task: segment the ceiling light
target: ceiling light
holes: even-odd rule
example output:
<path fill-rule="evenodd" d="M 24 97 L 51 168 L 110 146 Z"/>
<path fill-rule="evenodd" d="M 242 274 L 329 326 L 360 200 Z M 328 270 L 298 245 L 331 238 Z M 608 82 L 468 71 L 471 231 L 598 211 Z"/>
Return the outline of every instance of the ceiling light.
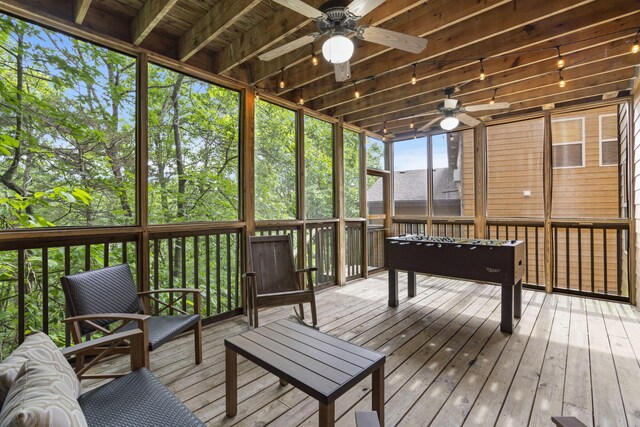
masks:
<path fill-rule="evenodd" d="M 319 62 L 317 55 L 316 56 L 315 51 L 312 55 L 311 61 L 313 66 L 317 66 Z"/>
<path fill-rule="evenodd" d="M 357 88 L 355 80 L 353 83 L 354 89 L 354 96 L 356 99 L 360 97 L 360 94 Z"/>
<path fill-rule="evenodd" d="M 415 85 L 417 81 L 416 70 L 417 64 L 413 64 L 413 73 L 411 79 L 411 84 Z"/>
<path fill-rule="evenodd" d="M 494 88 L 494 93 L 489 103 L 489 104 L 493 105 L 495 102 L 495 100 L 497 92 L 497 87 L 495 90 Z"/>
<path fill-rule="evenodd" d="M 446 117 L 441 121 L 440 125 L 443 130 L 448 130 L 446 131 L 452 130 L 458 126 L 460 121 L 456 118 L 451 116 L 452 117 Z"/>
<path fill-rule="evenodd" d="M 325 59 L 329 62 L 334 64 L 346 62 L 352 57 L 354 50 L 353 42 L 348 38 L 340 34 L 335 34 L 323 43 L 322 52 Z"/>
<path fill-rule="evenodd" d="M 560 52 L 560 46 L 556 46 L 557 52 L 558 52 L 558 56 L 557 65 L 559 69 L 560 69 L 564 68 L 565 64 L 565 62 Z"/>
<path fill-rule="evenodd" d="M 560 88 L 564 88 L 566 85 L 566 83 L 564 77 L 562 75 L 562 70 L 559 70 L 559 86 Z"/>
<path fill-rule="evenodd" d="M 486 76 L 485 71 L 483 67 L 483 58 L 481 58 L 480 61 L 480 74 L 479 78 L 480 80 L 484 80 Z"/>
<path fill-rule="evenodd" d="M 284 69 L 285 68 L 281 69 L 280 77 L 279 86 L 280 89 L 284 89 L 286 85 L 285 86 L 284 75 Z"/>

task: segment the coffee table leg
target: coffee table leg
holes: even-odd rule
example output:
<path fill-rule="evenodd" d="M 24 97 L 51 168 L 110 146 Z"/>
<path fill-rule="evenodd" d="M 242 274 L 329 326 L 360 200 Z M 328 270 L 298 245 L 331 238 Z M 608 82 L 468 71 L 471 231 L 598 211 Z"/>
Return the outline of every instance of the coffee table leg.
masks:
<path fill-rule="evenodd" d="M 372 372 L 372 410 L 377 412 L 380 424 L 381 427 L 384 427 L 384 406 L 385 402 L 384 393 L 384 363 L 376 370 Z"/>
<path fill-rule="evenodd" d="M 226 413 L 228 417 L 232 417 L 236 415 L 237 411 L 237 356 L 236 352 L 225 346 L 225 383 L 226 405 Z"/>
<path fill-rule="evenodd" d="M 335 425 L 335 407 L 334 402 L 329 403 L 331 404 L 326 405 L 321 402 L 319 404 L 319 427 L 331 427 Z"/>

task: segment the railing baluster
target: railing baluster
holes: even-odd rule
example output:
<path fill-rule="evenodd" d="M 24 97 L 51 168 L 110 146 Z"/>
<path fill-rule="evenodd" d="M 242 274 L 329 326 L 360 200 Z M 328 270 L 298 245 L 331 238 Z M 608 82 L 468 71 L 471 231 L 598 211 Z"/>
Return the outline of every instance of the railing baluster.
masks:
<path fill-rule="evenodd" d="M 525 242 L 524 240 L 525 246 L 525 278 L 524 282 L 529 283 L 529 245 L 528 232 L 529 228 L 530 227 L 526 226 L 524 227 L 525 233 Z"/>
<path fill-rule="evenodd" d="M 17 252 L 18 258 L 18 326 L 18 343 L 23 343 L 25 336 L 25 309 L 26 311 L 25 302 L 25 250 L 20 248 Z"/>
<path fill-rule="evenodd" d="M 193 285 L 193 289 L 199 290 L 199 265 L 200 261 L 199 254 L 199 239 L 197 234 L 193 238 L 193 253 L 194 271 L 193 269 L 194 276 Z M 202 313 L 197 313 L 200 314 Z"/>
<path fill-rule="evenodd" d="M 240 281 L 240 269 L 241 271 L 240 262 L 241 257 L 240 254 L 240 233 L 235 233 L 234 241 L 235 245 L 235 254 L 236 252 L 235 261 L 235 308 L 239 308 L 239 299 L 240 289 L 239 285 Z"/>
<path fill-rule="evenodd" d="M 205 235 L 205 258 L 206 266 L 205 264 L 206 283 L 206 287 L 205 291 L 206 295 L 206 313 L 207 317 L 211 316 L 211 283 L 210 260 L 210 235 Z"/>
<path fill-rule="evenodd" d="M 540 283 L 539 278 L 539 228 L 537 225 L 535 228 L 535 261 L 536 279 L 536 283 L 539 284 Z"/>
<path fill-rule="evenodd" d="M 595 292 L 595 279 L 594 258 L 594 229 L 590 227 L 590 255 L 591 277 L 591 293 Z"/>
<path fill-rule="evenodd" d="M 104 267 L 108 267 L 109 265 L 109 243 L 107 242 L 105 242 L 103 247 L 104 249 L 103 265 Z"/>
<path fill-rule="evenodd" d="M 128 263 L 127 248 L 127 243 L 128 242 L 124 241 L 121 243 L 122 247 L 122 263 Z"/>
<path fill-rule="evenodd" d="M 216 233 L 216 313 L 221 313 L 221 305 L 222 307 L 221 298 L 221 271 L 220 264 L 221 266 L 220 259 L 220 235 Z"/>
<path fill-rule="evenodd" d="M 623 273 L 622 264 L 623 256 L 621 256 L 622 252 L 621 243 L 622 245 L 622 235 L 623 231 L 619 229 L 616 229 L 616 255 L 618 260 L 617 265 L 616 273 L 617 291 L 618 296 L 622 296 L 622 277 Z"/>
<path fill-rule="evenodd" d="M 565 230 L 566 248 L 565 262 L 566 266 L 566 288 L 569 289 L 571 288 L 570 283 L 570 265 L 571 267 L 570 258 L 570 229 L 568 226 Z"/>
<path fill-rule="evenodd" d="M 43 304 L 43 331 L 45 334 L 49 334 L 49 283 L 48 248 L 44 247 L 42 250 L 41 258 L 42 266 L 42 282 Z"/>
<path fill-rule="evenodd" d="M 578 288 L 581 292 L 582 290 L 582 229 L 578 228 Z"/>
<path fill-rule="evenodd" d="M 608 277 L 607 254 L 607 229 L 603 227 L 602 233 L 603 231 L 603 264 L 604 278 L 603 276 L 604 282 L 604 293 L 608 295 Z"/>
<path fill-rule="evenodd" d="M 70 275 L 71 271 L 71 265 L 70 246 L 64 246 L 64 275 Z M 65 346 L 69 346 L 71 341 L 69 327 L 65 324 Z M 65 303 L 65 317 L 69 317 L 69 311 Z"/>
<path fill-rule="evenodd" d="M 85 247 L 85 267 L 84 265 L 85 271 L 87 271 L 91 270 L 91 246 L 88 244 L 86 244 Z"/>
<path fill-rule="evenodd" d="M 227 309 L 230 311 L 232 308 L 232 298 L 231 275 L 231 253 L 230 238 L 230 234 L 226 234 L 226 258 L 227 280 Z"/>
<path fill-rule="evenodd" d="M 553 286 L 558 286 L 558 228 L 554 226 L 553 231 L 553 251 L 554 257 L 553 278 L 554 276 L 553 282 L 554 280 Z"/>
<path fill-rule="evenodd" d="M 168 252 L 169 274 L 169 288 L 174 288 L 174 251 L 173 238 L 168 238 Z M 171 291 L 169 297 L 173 301 L 173 294 Z M 173 314 L 173 308 L 169 309 L 170 314 Z"/>
<path fill-rule="evenodd" d="M 186 238 L 182 237 L 180 241 L 181 255 L 181 288 L 187 288 L 186 277 L 187 272 L 186 255 L 186 251 L 187 247 L 186 242 Z M 186 300 L 184 297 L 182 300 L 182 310 L 186 312 Z"/>

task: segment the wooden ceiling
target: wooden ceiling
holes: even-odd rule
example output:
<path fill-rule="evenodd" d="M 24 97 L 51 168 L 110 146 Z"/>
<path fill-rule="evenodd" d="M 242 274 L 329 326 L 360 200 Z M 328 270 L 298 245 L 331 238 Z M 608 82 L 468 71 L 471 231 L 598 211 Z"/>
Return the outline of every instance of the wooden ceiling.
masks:
<path fill-rule="evenodd" d="M 378 133 L 385 127 L 398 138 L 413 135 L 417 128 L 437 117 L 436 106 L 444 97 L 443 88 L 456 87 L 455 97 L 466 106 L 489 102 L 494 95 L 497 102 L 506 101 L 512 103 L 508 111 L 499 111 L 494 117 L 532 112 L 574 103 L 625 96 L 632 89 L 640 54 L 631 54 L 631 48 L 640 26 L 640 0 L 427 0 L 388 0 L 361 19 L 360 23 L 428 38 L 427 48 L 421 54 L 411 54 L 354 38 L 355 52 L 351 60 L 352 80 L 336 84 L 332 66 L 321 58 L 319 42 L 314 47 L 321 60 L 317 67 L 311 64 L 312 49 L 309 45 L 268 62 L 260 61 L 257 55 L 317 30 L 312 20 L 269 0 L 0 0 L 0 9 L 24 16 L 44 16 L 102 35 L 187 63 L 203 70 L 234 79 L 293 102 L 303 96 L 306 107 Z M 567 85 L 560 89 L 556 46 L 567 63 L 562 73 Z M 326 0 L 303 0 L 318 9 Z M 480 57 L 487 77 L 480 81 Z M 276 88 L 282 75 L 286 83 L 284 90 Z M 415 65 L 417 83 L 410 84 Z M 361 96 L 354 98 L 354 81 Z"/>

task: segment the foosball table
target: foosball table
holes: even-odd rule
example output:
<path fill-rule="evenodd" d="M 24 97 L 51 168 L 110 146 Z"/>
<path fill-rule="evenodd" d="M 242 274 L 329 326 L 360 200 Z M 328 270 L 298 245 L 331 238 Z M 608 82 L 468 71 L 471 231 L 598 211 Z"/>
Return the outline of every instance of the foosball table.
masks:
<path fill-rule="evenodd" d="M 494 240 L 413 235 L 385 238 L 385 267 L 388 268 L 389 294 L 388 306 L 398 307 L 398 270 L 408 271 L 408 294 L 410 298 L 416 296 L 416 272 L 440 276 L 501 284 L 501 324 L 500 328 L 501 332 L 513 333 L 514 318 L 521 318 L 521 308 L 522 279 L 524 272 L 524 242 L 516 240 Z"/>

